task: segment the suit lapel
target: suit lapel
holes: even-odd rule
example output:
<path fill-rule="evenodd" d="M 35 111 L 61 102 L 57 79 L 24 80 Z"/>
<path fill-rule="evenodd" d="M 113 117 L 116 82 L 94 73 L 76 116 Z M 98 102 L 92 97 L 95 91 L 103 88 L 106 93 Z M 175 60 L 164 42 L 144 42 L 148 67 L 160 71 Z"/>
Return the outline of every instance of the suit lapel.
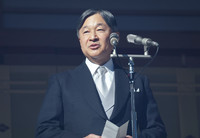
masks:
<path fill-rule="evenodd" d="M 80 89 L 81 93 L 85 99 L 85 100 L 92 109 L 103 118 L 106 120 L 108 119 L 103 107 L 98 93 L 94 82 L 91 74 L 85 62 L 83 62 L 77 69 L 75 73 L 74 77 L 78 78 L 77 80 L 77 84 L 81 84 L 81 85 Z M 122 109 L 126 103 L 128 98 L 130 97 L 129 86 L 129 82 L 128 78 L 122 69 L 118 67 L 115 67 L 115 104 L 113 112 L 110 119 L 111 120 L 117 116 L 122 110 Z"/>
<path fill-rule="evenodd" d="M 81 84 L 81 85 L 80 89 L 81 93 L 85 99 L 85 100 L 92 109 L 98 114 L 105 119 L 107 119 L 106 113 L 105 112 L 101 103 L 100 97 L 99 96 L 94 82 L 91 74 L 85 62 L 83 62 L 79 67 L 76 73 L 75 72 L 75 77 L 79 78 L 77 79 L 78 83 L 76 84 Z"/>
<path fill-rule="evenodd" d="M 125 73 L 122 69 L 116 68 L 115 71 L 115 104 L 113 112 L 110 119 L 112 119 L 118 115 L 122 110 L 122 109 L 127 101 L 127 100 L 130 96 L 129 87 L 129 82 L 128 78 Z"/>

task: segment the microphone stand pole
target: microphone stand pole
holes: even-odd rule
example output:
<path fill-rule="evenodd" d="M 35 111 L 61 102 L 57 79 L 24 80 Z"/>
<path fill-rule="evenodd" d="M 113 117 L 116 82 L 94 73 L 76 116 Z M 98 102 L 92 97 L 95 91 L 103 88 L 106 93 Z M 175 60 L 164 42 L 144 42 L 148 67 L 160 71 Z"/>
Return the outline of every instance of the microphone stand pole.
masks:
<path fill-rule="evenodd" d="M 137 131 L 138 133 L 137 128 L 137 115 L 135 105 L 135 98 L 134 91 L 135 93 L 135 88 L 134 83 L 135 85 L 134 78 L 134 63 L 133 58 L 151 58 L 151 57 L 148 53 L 148 47 L 146 46 L 144 46 L 144 55 L 139 55 L 123 54 L 117 54 L 116 51 L 116 46 L 114 46 L 114 49 L 112 54 L 111 55 L 112 58 L 117 57 L 128 57 L 129 59 L 129 64 L 128 62 L 129 68 L 129 81 L 131 97 L 131 122 L 132 132 L 132 136 L 133 138 L 137 138 L 138 136 Z"/>
<path fill-rule="evenodd" d="M 132 57 L 129 57 L 129 64 L 128 62 L 129 68 L 129 81 L 131 96 L 131 118 L 132 134 L 133 138 L 137 138 L 137 114 L 135 108 L 135 98 L 134 94 L 135 90 L 134 85 L 134 62 Z"/>
<path fill-rule="evenodd" d="M 114 45 L 113 53 L 111 55 L 112 58 L 117 57 L 122 57 L 120 58 L 127 57 L 129 58 L 129 64 L 128 62 L 129 68 L 129 81 L 131 97 L 131 122 L 132 132 L 132 136 L 133 138 L 137 138 L 138 137 L 137 124 L 137 115 L 135 105 L 135 96 L 134 94 L 135 90 L 134 71 L 134 63 L 133 58 L 152 58 L 151 62 L 154 59 L 157 54 L 158 50 L 158 47 L 156 53 L 153 58 L 149 55 L 148 50 L 149 52 L 149 47 L 145 45 L 144 46 L 144 55 L 140 55 L 124 54 L 117 54 L 116 51 L 116 45 Z M 149 63 L 151 63 L 150 61 Z"/>

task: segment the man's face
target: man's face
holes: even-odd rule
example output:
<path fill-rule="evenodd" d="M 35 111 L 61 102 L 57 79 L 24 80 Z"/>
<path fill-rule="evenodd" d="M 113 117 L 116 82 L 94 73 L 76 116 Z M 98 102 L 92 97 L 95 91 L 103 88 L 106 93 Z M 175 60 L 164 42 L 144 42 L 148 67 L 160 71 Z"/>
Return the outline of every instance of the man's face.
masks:
<path fill-rule="evenodd" d="M 87 18 L 82 26 L 79 31 L 79 39 L 82 51 L 87 58 L 94 63 L 101 65 L 108 61 L 110 59 L 110 55 L 112 51 L 113 47 L 110 43 L 109 40 L 109 36 L 111 32 L 111 29 L 104 20 L 100 14 L 95 14 Z"/>

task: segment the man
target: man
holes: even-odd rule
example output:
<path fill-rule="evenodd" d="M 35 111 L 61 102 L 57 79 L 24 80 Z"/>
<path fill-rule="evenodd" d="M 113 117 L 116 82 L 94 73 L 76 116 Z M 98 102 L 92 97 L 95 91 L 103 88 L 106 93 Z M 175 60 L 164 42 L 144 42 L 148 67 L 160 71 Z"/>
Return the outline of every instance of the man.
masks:
<path fill-rule="evenodd" d="M 106 120 L 108 120 L 117 125 L 120 126 L 131 119 L 131 110 L 129 86 L 129 80 L 123 69 L 115 64 L 110 57 L 113 47 L 109 41 L 109 37 L 112 32 L 117 32 L 117 26 L 115 18 L 110 12 L 103 10 L 96 10 L 88 9 L 80 16 L 80 22 L 77 28 L 77 33 L 83 54 L 87 57 L 83 63 L 73 70 L 68 71 L 52 76 L 49 82 L 49 86 L 40 113 L 38 121 L 36 136 L 38 138 L 79 138 L 83 137 L 88 138 L 99 138 L 101 137 Z M 140 76 L 135 81 L 135 87 L 141 91 L 135 94 L 136 109 L 138 116 L 138 126 L 140 131 L 139 138 L 166 138 L 166 134 L 164 125 L 159 115 L 156 103 L 154 99 L 146 77 Z M 107 83 L 103 86 L 99 87 L 100 83 L 95 80 L 99 77 L 96 77 L 99 68 L 104 68 L 104 82 Z M 131 138 L 131 126 L 130 123 L 127 133 L 127 138 Z M 108 89 L 107 93 L 101 90 L 106 84 Z"/>

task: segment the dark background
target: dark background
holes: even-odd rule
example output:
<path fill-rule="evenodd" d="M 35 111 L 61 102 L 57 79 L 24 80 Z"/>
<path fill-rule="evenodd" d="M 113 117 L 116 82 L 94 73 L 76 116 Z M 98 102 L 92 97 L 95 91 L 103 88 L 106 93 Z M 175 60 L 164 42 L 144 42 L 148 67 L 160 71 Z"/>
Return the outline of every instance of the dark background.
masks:
<path fill-rule="evenodd" d="M 142 54 L 143 47 L 127 43 L 126 38 L 127 34 L 134 34 L 149 38 L 159 43 L 160 47 L 159 53 L 154 61 L 143 73 L 149 76 L 154 94 L 159 106 L 160 111 L 167 128 L 169 138 L 184 138 L 189 135 L 193 135 L 196 138 L 200 138 L 200 111 L 200 69 L 200 46 L 199 42 L 200 36 L 200 1 L 196 0 L 142 0 L 138 1 L 134 0 L 113 1 L 107 0 L 96 1 L 92 0 L 2 0 L 0 3 L 0 138 L 33 138 L 36 120 L 43 98 L 47 85 L 47 80 L 51 74 L 73 68 L 78 65 L 83 61 L 84 57 L 81 52 L 75 30 L 78 18 L 83 11 L 89 8 L 99 8 L 109 10 L 116 16 L 120 32 L 120 41 L 117 53 Z M 149 59 L 141 59 L 135 58 L 135 66 L 137 71 L 149 61 Z M 127 59 L 123 59 L 122 63 L 127 68 Z M 150 54 L 155 53 L 155 48 L 150 48 Z"/>

